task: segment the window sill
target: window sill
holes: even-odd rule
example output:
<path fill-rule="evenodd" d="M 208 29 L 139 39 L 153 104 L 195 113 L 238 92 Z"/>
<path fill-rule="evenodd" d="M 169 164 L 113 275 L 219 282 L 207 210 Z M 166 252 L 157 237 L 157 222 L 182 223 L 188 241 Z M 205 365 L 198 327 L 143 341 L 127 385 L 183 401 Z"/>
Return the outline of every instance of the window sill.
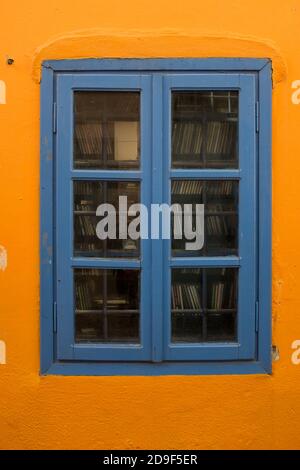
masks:
<path fill-rule="evenodd" d="M 172 375 L 230 375 L 265 374 L 272 374 L 271 365 L 266 364 L 256 361 L 241 361 L 237 362 L 193 362 L 169 363 L 171 362 L 158 363 L 90 363 L 84 362 L 78 363 L 58 362 L 51 365 L 49 369 L 41 372 L 41 375 L 87 376 L 149 376 Z"/>

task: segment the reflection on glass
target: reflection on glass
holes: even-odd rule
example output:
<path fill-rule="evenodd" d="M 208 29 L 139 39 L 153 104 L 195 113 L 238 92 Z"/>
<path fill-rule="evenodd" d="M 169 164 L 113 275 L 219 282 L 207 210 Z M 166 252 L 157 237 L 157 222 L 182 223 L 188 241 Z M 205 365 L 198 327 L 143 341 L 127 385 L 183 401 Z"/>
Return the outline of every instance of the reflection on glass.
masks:
<path fill-rule="evenodd" d="M 237 278 L 238 272 L 237 268 L 172 268 L 172 282 L 171 289 L 172 343 L 184 342 L 191 343 L 214 342 L 229 342 L 236 341 L 237 320 Z"/>
<path fill-rule="evenodd" d="M 217 256 L 236 255 L 238 248 L 238 182 L 233 180 L 183 180 L 179 179 L 172 181 L 171 191 L 172 193 L 171 198 L 172 204 L 179 204 L 184 210 L 184 204 L 192 204 L 193 212 L 193 230 L 196 230 L 195 215 L 196 204 L 204 204 L 204 244 L 202 250 L 186 250 L 186 243 L 191 241 L 184 237 L 181 239 L 172 238 L 172 256 Z M 174 223 L 180 223 L 172 216 L 172 234 L 174 234 Z M 181 225 L 181 230 L 184 236 L 184 218 L 182 218 Z"/>
<path fill-rule="evenodd" d="M 74 168 L 79 169 L 134 169 L 139 167 L 140 151 L 139 123 L 140 119 L 140 92 L 88 91 L 74 91 Z"/>
<path fill-rule="evenodd" d="M 177 168 L 238 168 L 238 137 L 237 133 L 238 125 L 238 91 L 189 91 L 179 92 L 172 92 L 172 167 Z"/>
<path fill-rule="evenodd" d="M 127 181 L 74 181 L 74 252 L 75 256 L 104 257 L 139 257 L 139 240 L 123 239 L 119 239 L 119 196 L 127 196 L 127 206 L 140 202 L 140 187 L 139 182 Z M 101 240 L 97 237 L 96 230 L 96 226 L 103 217 L 96 216 L 96 210 L 99 205 L 104 203 L 112 204 L 116 211 L 116 231 L 117 239 L 111 239 Z M 127 229 L 131 220 L 136 217 L 131 216 L 127 216 Z M 121 216 L 126 214 L 122 212 Z"/>
<path fill-rule="evenodd" d="M 139 311 L 140 297 L 140 274 L 138 269 L 87 269 L 74 269 L 75 301 L 75 342 L 80 343 L 96 342 L 99 343 L 139 343 L 139 321 L 140 315 Z"/>

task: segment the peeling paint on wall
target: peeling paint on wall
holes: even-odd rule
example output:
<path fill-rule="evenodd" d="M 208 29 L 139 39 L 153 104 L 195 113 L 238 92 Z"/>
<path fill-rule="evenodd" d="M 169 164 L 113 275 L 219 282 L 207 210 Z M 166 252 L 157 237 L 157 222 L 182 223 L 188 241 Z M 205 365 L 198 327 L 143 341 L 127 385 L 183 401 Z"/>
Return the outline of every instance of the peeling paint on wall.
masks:
<path fill-rule="evenodd" d="M 0 244 L 0 270 L 5 271 L 5 270 L 7 267 L 7 253 L 6 249 L 2 246 Z"/>
<path fill-rule="evenodd" d="M 4 81 L 2 80 L 0 80 L 0 104 L 6 104 L 6 85 Z"/>
<path fill-rule="evenodd" d="M 0 365 L 5 365 L 6 363 L 6 345 L 4 341 L 2 340 L 0 340 Z"/>

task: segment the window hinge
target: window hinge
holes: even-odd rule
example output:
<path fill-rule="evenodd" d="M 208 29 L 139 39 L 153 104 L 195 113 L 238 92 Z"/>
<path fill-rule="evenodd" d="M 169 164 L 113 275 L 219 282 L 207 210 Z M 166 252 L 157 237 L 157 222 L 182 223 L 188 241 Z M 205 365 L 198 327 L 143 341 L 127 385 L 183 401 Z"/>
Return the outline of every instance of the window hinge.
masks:
<path fill-rule="evenodd" d="M 256 132 L 259 132 L 259 102 L 257 101 L 255 105 L 255 114 L 256 128 Z"/>
<path fill-rule="evenodd" d="M 55 101 L 53 104 L 53 132 L 55 135 L 57 128 L 57 105 Z"/>
<path fill-rule="evenodd" d="M 258 332 L 259 328 L 259 303 L 260 302 L 256 301 L 255 306 L 255 331 Z"/>
<path fill-rule="evenodd" d="M 53 305 L 53 330 L 55 334 L 57 331 L 57 302 L 54 302 Z"/>

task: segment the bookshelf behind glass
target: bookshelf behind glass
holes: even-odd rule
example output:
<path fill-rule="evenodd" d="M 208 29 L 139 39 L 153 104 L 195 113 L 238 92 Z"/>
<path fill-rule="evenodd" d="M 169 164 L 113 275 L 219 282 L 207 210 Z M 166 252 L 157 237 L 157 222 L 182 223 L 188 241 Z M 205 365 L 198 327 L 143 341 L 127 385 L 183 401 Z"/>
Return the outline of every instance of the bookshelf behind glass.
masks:
<path fill-rule="evenodd" d="M 184 217 L 182 216 L 181 221 L 172 214 L 172 256 L 220 256 L 237 255 L 238 251 L 238 181 L 234 180 L 203 180 L 191 179 L 187 180 L 179 179 L 173 179 L 171 183 L 171 200 L 172 204 L 179 204 L 183 211 L 184 205 L 191 204 L 193 229 L 196 230 L 196 204 L 204 204 L 204 244 L 202 248 L 198 250 L 186 250 L 186 243 L 190 241 L 185 237 L 184 228 Z M 184 236 L 180 239 L 174 239 L 174 229 L 179 230 Z"/>
<path fill-rule="evenodd" d="M 236 341 L 237 331 L 237 296 L 238 272 L 237 268 L 172 268 L 171 295 L 171 342 L 173 343 L 230 342 Z"/>
<path fill-rule="evenodd" d="M 74 203 L 73 207 L 74 221 L 74 256 L 101 257 L 131 257 L 138 258 L 140 254 L 140 244 L 139 240 L 123 239 L 119 239 L 120 215 L 126 218 L 124 226 L 127 231 L 129 224 L 134 217 L 127 215 L 127 212 L 122 210 L 120 214 L 119 196 L 127 197 L 127 206 L 140 202 L 140 183 L 137 181 L 108 181 L 100 180 L 94 181 L 86 180 L 82 181 L 74 181 Z M 111 205 L 110 212 L 111 222 L 115 223 L 116 231 L 115 238 L 106 238 L 102 240 L 97 236 L 97 224 L 107 217 L 107 213 L 103 213 L 103 217 L 96 215 L 97 208 L 103 203 Z M 107 226 L 103 228 L 107 231 Z"/>
<path fill-rule="evenodd" d="M 140 93 L 125 91 L 74 91 L 74 98 L 74 169 L 138 169 L 140 165 Z"/>
<path fill-rule="evenodd" d="M 232 169 L 238 167 L 238 91 L 172 91 L 172 128 L 171 132 L 172 152 L 172 168 L 196 168 Z"/>
<path fill-rule="evenodd" d="M 78 268 L 74 270 L 74 277 L 75 329 L 75 341 L 78 343 L 130 343 L 135 344 L 140 342 L 140 271 L 137 269 L 100 269 Z"/>

